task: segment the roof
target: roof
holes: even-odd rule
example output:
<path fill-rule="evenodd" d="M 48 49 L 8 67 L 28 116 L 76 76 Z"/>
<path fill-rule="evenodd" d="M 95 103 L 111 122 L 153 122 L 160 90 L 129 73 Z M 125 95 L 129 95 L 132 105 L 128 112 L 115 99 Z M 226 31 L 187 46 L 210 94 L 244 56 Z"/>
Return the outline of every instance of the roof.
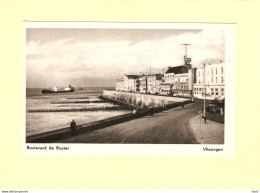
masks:
<path fill-rule="evenodd" d="M 186 66 L 182 65 L 182 66 L 169 67 L 165 74 L 169 73 L 180 74 L 184 73 L 188 73 L 188 68 Z"/>
<path fill-rule="evenodd" d="M 161 80 L 164 75 L 162 74 L 156 74 L 156 80 Z"/>
<path fill-rule="evenodd" d="M 164 76 L 165 75 L 160 73 L 158 74 L 145 74 L 138 76 L 141 77 L 155 77 L 156 79 Z"/>
<path fill-rule="evenodd" d="M 162 83 L 159 85 L 174 85 L 171 83 Z"/>
<path fill-rule="evenodd" d="M 140 76 L 137 75 L 124 75 L 130 79 L 136 79 Z"/>
<path fill-rule="evenodd" d="M 116 82 L 120 82 L 125 80 L 124 79 L 116 79 Z"/>

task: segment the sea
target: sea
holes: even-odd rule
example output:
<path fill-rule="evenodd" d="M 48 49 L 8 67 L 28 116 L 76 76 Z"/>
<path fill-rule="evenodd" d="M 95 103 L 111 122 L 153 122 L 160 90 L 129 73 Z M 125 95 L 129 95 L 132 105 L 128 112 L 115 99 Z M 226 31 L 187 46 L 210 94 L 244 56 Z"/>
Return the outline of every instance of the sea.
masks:
<path fill-rule="evenodd" d="M 74 87 L 75 91 L 72 93 L 43 94 L 41 92 L 41 88 L 26 88 L 26 136 L 29 136 L 70 126 L 70 121 L 74 120 L 78 126 L 79 125 L 112 117 L 128 113 L 131 111 L 124 110 L 110 111 L 70 112 L 38 112 L 34 113 L 28 112 L 28 110 L 43 109 L 56 109 L 63 108 L 61 109 L 72 108 L 86 107 L 109 106 L 115 106 L 110 103 L 84 103 L 52 104 L 52 102 L 74 101 L 89 100 L 97 100 L 98 96 L 102 95 L 103 91 L 109 89 L 115 89 L 112 87 Z M 90 99 L 86 99 L 87 96 Z"/>

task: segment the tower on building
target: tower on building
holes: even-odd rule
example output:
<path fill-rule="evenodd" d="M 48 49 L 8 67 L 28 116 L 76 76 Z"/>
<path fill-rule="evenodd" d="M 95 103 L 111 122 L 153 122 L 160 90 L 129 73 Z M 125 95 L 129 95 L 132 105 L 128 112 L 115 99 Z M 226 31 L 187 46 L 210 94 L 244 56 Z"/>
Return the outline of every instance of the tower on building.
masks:
<path fill-rule="evenodd" d="M 192 44 L 183 43 L 185 44 L 180 44 L 184 46 L 185 46 L 185 50 L 184 61 L 184 65 L 188 67 L 189 68 L 191 68 L 191 57 L 190 59 L 187 55 L 187 46 L 190 46 Z"/>

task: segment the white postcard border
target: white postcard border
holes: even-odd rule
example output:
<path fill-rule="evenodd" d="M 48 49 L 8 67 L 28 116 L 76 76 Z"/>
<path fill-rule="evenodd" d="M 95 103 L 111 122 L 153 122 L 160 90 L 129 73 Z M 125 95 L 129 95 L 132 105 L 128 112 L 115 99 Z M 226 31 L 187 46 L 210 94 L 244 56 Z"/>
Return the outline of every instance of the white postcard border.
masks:
<path fill-rule="evenodd" d="M 23 26 L 23 105 L 22 150 L 24 155 L 79 155 L 102 156 L 234 156 L 235 150 L 235 96 L 236 81 L 235 77 L 236 51 L 236 24 L 204 23 L 123 23 L 101 22 L 32 22 L 24 21 Z M 117 144 L 64 144 L 46 143 L 42 144 L 36 143 L 26 143 L 26 63 L 26 28 L 115 28 L 152 29 L 221 29 L 225 30 L 225 67 L 226 71 L 225 82 L 225 107 L 226 111 L 225 116 L 225 141 L 223 145 L 197 144 Z M 34 147 L 46 147 L 46 150 L 31 150 L 27 149 L 27 146 Z M 204 151 L 204 147 L 218 149 L 211 151 Z M 55 149 L 60 146 L 59 150 Z"/>

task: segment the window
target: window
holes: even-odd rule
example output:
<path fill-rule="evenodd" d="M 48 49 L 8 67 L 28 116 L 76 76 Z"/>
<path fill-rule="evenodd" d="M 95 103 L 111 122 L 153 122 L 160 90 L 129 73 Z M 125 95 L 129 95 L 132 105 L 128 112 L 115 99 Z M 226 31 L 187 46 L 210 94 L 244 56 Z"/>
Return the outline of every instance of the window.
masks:
<path fill-rule="evenodd" d="M 216 69 L 216 75 L 217 73 L 217 67 Z"/>
<path fill-rule="evenodd" d="M 218 80 L 216 76 L 216 83 L 218 83 Z"/>
<path fill-rule="evenodd" d="M 213 84 L 213 78 L 212 76 L 211 81 Z"/>
<path fill-rule="evenodd" d="M 213 76 L 213 69 L 211 69 L 212 74 Z"/>
<path fill-rule="evenodd" d="M 215 89 L 211 88 L 211 95 L 214 95 L 214 90 Z"/>
<path fill-rule="evenodd" d="M 223 67 L 221 67 L 221 72 L 223 75 Z"/>
<path fill-rule="evenodd" d="M 215 92 L 217 93 L 214 94 L 218 95 L 218 88 L 215 88 Z"/>
<path fill-rule="evenodd" d="M 221 95 L 224 96 L 224 88 L 221 88 Z"/>
<path fill-rule="evenodd" d="M 221 83 L 224 83 L 224 80 L 222 76 L 221 79 Z"/>

